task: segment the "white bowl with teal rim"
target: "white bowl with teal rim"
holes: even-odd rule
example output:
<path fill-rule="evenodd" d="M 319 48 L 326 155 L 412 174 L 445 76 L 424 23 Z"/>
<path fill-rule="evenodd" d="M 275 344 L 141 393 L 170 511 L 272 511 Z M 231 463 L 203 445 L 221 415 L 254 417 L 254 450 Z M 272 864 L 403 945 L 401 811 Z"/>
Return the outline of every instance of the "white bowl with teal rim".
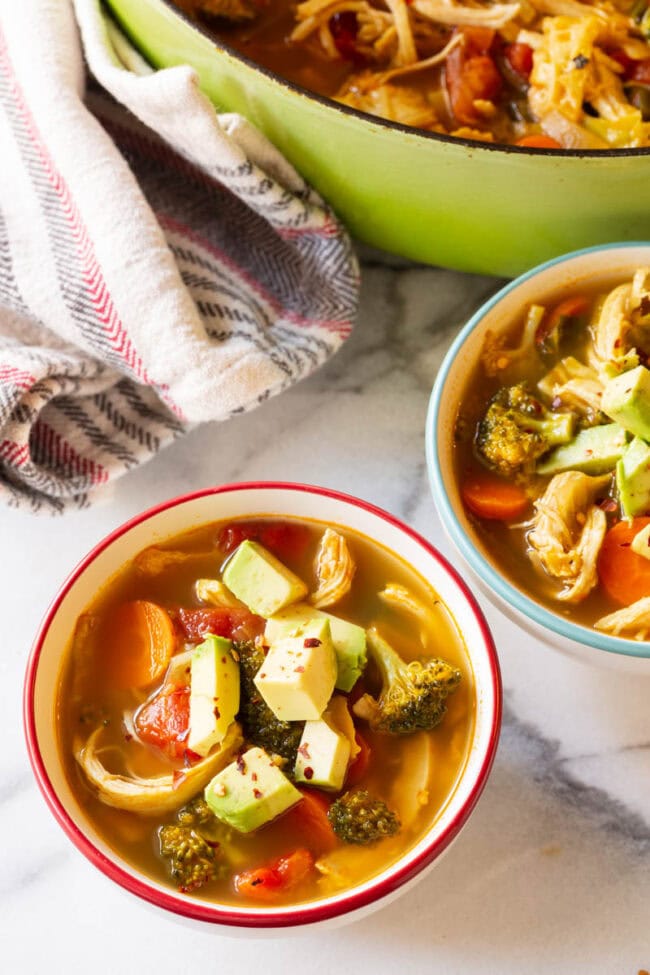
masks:
<path fill-rule="evenodd" d="M 605 245 L 569 253 L 536 267 L 505 286 L 476 312 L 455 339 L 440 368 L 431 395 L 426 426 L 426 450 L 428 473 L 434 500 L 446 533 L 470 569 L 480 589 L 505 616 L 556 649 L 587 662 L 650 676 L 650 642 L 611 636 L 570 620 L 559 612 L 553 612 L 506 576 L 488 550 L 464 509 L 454 468 L 454 429 L 459 406 L 465 396 L 488 329 L 498 334 L 509 331 L 530 303 L 549 303 L 572 287 L 580 288 L 597 283 L 614 286 L 640 266 L 650 264 L 650 242 L 630 242 Z"/>

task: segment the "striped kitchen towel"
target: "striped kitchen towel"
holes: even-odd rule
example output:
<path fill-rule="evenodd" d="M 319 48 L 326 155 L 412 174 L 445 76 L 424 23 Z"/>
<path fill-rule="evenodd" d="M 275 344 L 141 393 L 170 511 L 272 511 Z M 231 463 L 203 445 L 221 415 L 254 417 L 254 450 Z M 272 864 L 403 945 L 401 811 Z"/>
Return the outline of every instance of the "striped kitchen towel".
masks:
<path fill-rule="evenodd" d="M 195 73 L 187 66 L 153 72 L 102 12 L 100 0 L 0 0 L 0 496 L 8 504 L 53 512 L 87 504 L 98 488 L 148 459 L 190 426 L 252 409 L 320 366 L 349 335 L 358 299 L 358 268 L 348 237 L 324 203 L 251 125 L 237 115 L 218 115 L 198 89 Z M 94 80 L 87 78 L 84 56 Z"/>

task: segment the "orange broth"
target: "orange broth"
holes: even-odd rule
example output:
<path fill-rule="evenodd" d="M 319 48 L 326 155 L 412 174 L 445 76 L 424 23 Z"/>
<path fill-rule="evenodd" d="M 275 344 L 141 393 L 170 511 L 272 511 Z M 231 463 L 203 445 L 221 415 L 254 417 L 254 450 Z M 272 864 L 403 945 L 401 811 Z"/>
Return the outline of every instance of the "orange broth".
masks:
<path fill-rule="evenodd" d="M 458 627 L 431 587 L 399 558 L 371 540 L 347 529 L 342 530 L 357 568 L 350 593 L 326 610 L 365 627 L 374 622 L 403 658 L 410 659 L 422 654 L 442 657 L 460 669 L 463 678 L 457 691 L 448 698 L 448 710 L 441 724 L 432 731 L 400 736 L 372 733 L 366 723 L 355 717 L 353 721 L 372 751 L 368 768 L 354 788 L 364 788 L 401 813 L 404 801 L 418 809 L 411 822 L 405 820 L 398 834 L 364 848 L 335 841 L 335 848 L 326 854 L 306 831 L 296 839 L 296 825 L 292 810 L 251 834 L 232 833 L 226 853 L 230 867 L 223 876 L 198 890 L 195 896 L 228 904 L 253 903 L 235 891 L 234 878 L 239 871 L 260 867 L 303 846 L 324 869 L 312 869 L 308 878 L 291 891 L 277 893 L 273 904 L 299 903 L 328 895 L 363 882 L 384 869 L 418 841 L 449 802 L 466 762 L 473 733 L 475 704 L 472 671 Z M 182 760 L 171 761 L 156 747 L 140 743 L 124 716 L 156 693 L 161 682 L 136 692 L 109 690 L 102 678 L 102 642 L 83 635 L 83 626 L 70 648 L 58 696 L 59 742 L 70 786 L 89 821 L 121 858 L 153 879 L 174 886 L 159 851 L 158 830 L 162 824 L 175 822 L 175 813 L 145 816 L 107 806 L 97 798 L 74 758 L 75 742 L 86 737 L 102 721 L 102 761 L 110 772 L 154 776 L 185 767 Z M 188 561 L 148 575 L 129 562 L 89 603 L 83 618 L 102 622 L 125 600 L 147 599 L 173 612 L 178 607 L 199 607 L 193 586 L 197 578 L 216 578 L 226 557 L 217 543 L 224 524 L 213 523 L 170 539 L 158 548 L 194 554 Z M 325 524 L 285 519 L 281 522 L 256 518 L 255 525 L 291 525 L 305 533 L 303 551 L 275 551 L 284 564 L 314 588 L 314 558 Z M 381 601 L 376 594 L 389 582 L 400 583 L 432 610 L 431 623 L 420 641 L 420 628 L 414 617 Z M 378 680 L 370 664 L 361 679 L 365 690 L 377 691 Z M 335 796 L 314 788 L 329 801 Z M 186 649 L 180 638 L 175 652 Z M 407 794 L 415 788 L 420 797 Z M 353 687 L 351 701 L 359 694 Z M 428 770 L 422 756 L 429 756 Z"/>

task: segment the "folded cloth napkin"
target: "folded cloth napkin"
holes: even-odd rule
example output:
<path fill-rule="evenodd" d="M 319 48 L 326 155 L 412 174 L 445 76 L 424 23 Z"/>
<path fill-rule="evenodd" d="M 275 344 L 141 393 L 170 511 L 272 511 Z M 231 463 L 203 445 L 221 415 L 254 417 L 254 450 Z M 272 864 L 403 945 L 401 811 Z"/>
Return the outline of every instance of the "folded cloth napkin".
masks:
<path fill-rule="evenodd" d="M 325 204 L 260 133 L 238 115 L 219 115 L 199 90 L 194 72 L 187 66 L 153 72 L 103 13 L 98 0 L 0 0 L 0 497 L 9 504 L 50 511 L 85 505 L 98 488 L 144 461 L 192 425 L 248 411 L 320 366 L 349 334 L 358 298 L 358 268 L 348 237 Z M 94 80 L 87 85 L 83 53 Z"/>

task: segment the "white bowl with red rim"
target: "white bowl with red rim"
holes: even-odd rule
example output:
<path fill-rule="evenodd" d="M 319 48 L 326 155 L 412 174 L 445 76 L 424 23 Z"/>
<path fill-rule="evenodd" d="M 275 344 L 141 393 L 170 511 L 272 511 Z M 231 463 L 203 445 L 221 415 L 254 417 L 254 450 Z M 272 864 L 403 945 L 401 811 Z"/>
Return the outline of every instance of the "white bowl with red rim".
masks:
<path fill-rule="evenodd" d="M 457 836 L 476 805 L 488 777 L 496 751 L 501 719 L 501 686 L 498 662 L 491 635 L 478 605 L 460 576 L 426 540 L 388 513 L 361 500 L 322 488 L 297 484 L 266 482 L 226 485 L 175 498 L 137 516 L 106 537 L 80 563 L 63 584 L 44 618 L 32 649 L 25 680 L 24 697 L 25 730 L 31 765 L 49 808 L 75 846 L 110 879 L 150 903 L 173 913 L 179 918 L 215 924 L 232 933 L 299 928 L 351 920 L 386 904 L 423 876 Z M 416 569 L 435 589 L 455 619 L 466 646 L 474 681 L 475 728 L 465 767 L 448 802 L 425 836 L 396 862 L 366 882 L 332 896 L 297 905 L 272 908 L 221 904 L 180 893 L 135 869 L 108 845 L 87 817 L 67 782 L 57 743 L 56 714 L 57 691 L 65 655 L 77 619 L 95 592 L 141 549 L 209 522 L 264 515 L 303 518 L 350 528 L 378 542 Z"/>

